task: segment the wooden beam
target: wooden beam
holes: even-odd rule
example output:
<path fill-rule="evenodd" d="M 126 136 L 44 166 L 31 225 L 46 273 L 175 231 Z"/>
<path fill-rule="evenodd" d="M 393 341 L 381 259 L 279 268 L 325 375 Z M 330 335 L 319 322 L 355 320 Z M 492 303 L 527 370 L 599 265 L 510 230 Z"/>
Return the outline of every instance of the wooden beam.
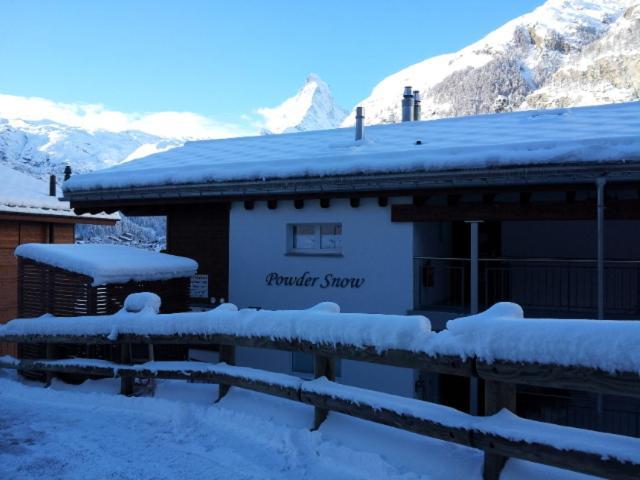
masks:
<path fill-rule="evenodd" d="M 350 200 L 350 206 L 353 208 L 358 208 L 360 205 L 360 198 L 358 197 L 351 197 Z"/>
<path fill-rule="evenodd" d="M 493 204 L 495 200 L 496 194 L 495 192 L 491 192 L 483 194 L 482 198 L 482 202 L 485 204 Z"/>
<path fill-rule="evenodd" d="M 462 195 L 460 194 L 449 194 L 447 197 L 447 205 L 451 207 L 456 206 L 460 203 L 460 200 Z"/>
<path fill-rule="evenodd" d="M 314 355 L 314 378 L 326 377 L 329 381 L 334 381 L 336 374 L 336 358 L 323 355 Z M 314 420 L 312 430 L 317 430 L 326 419 L 330 410 L 317 405 L 314 409 Z"/>
<path fill-rule="evenodd" d="M 388 204 L 388 197 L 386 196 L 379 196 L 378 199 L 378 205 L 381 207 L 386 207 Z"/>
<path fill-rule="evenodd" d="M 640 476 L 640 464 L 629 462 L 624 462 L 615 458 L 607 458 L 598 453 L 594 453 L 575 450 L 568 448 L 558 448 L 550 445 L 533 442 L 515 441 L 503 436 L 493 435 L 488 433 L 482 434 L 473 432 L 473 447 L 484 450 L 486 455 L 494 455 L 502 457 L 511 457 L 571 470 L 610 479 L 637 480 Z M 485 476 L 484 478 L 498 478 Z"/>
<path fill-rule="evenodd" d="M 325 197 L 320 199 L 320 204 L 321 208 L 325 209 L 330 207 L 330 199 L 329 197 Z"/>
<path fill-rule="evenodd" d="M 485 398 L 485 415 L 490 416 L 495 414 L 506 408 L 515 414 L 516 412 L 516 385 L 493 381 L 485 381 L 485 386 L 484 390 Z M 509 457 L 493 452 L 490 450 L 485 450 L 483 470 L 483 480 L 499 480 L 502 470 Z"/>
<path fill-rule="evenodd" d="M 629 372 L 612 373 L 592 368 L 511 362 L 496 360 L 492 363 L 476 360 L 476 370 L 479 377 L 488 381 L 493 381 L 570 390 L 587 391 L 595 393 L 640 397 L 640 374 Z"/>
<path fill-rule="evenodd" d="M 132 343 L 160 345 L 164 344 L 189 345 L 208 345 L 217 344 L 305 352 L 309 353 L 394 366 L 427 370 L 439 373 L 470 377 L 473 373 L 474 361 L 470 358 L 462 358 L 455 356 L 432 356 L 425 353 L 406 350 L 391 349 L 382 351 L 372 346 L 358 346 L 346 344 L 331 344 L 315 343 L 303 340 L 294 340 L 274 338 L 263 336 L 250 337 L 225 334 L 144 335 L 137 335 L 120 333 L 116 342 L 109 339 L 107 333 L 93 336 L 74 335 L 0 335 L 0 342 L 98 344 Z"/>
<path fill-rule="evenodd" d="M 248 200 L 244 201 L 244 209 L 247 210 L 253 210 L 254 208 L 254 201 L 252 200 Z"/>
<path fill-rule="evenodd" d="M 90 217 L 74 216 L 64 216 L 33 214 L 27 214 L 21 213 L 17 214 L 6 212 L 0 212 L 0 220 L 5 221 L 35 222 L 42 223 L 71 224 L 85 224 L 108 225 L 114 225 L 118 221 L 115 219 L 110 219 Z"/>
<path fill-rule="evenodd" d="M 327 395 L 302 390 L 300 396 L 302 402 L 327 410 L 335 411 L 355 417 L 405 430 L 427 436 L 468 446 L 472 445 L 471 431 L 463 428 L 457 428 L 434 422 L 407 414 L 399 414 L 392 410 L 382 407 L 376 407 L 363 403 L 352 402 L 341 398 L 337 398 Z"/>
<path fill-rule="evenodd" d="M 304 208 L 304 200 L 302 199 L 295 199 L 294 201 L 294 205 L 295 209 L 300 209 Z"/>
<path fill-rule="evenodd" d="M 496 220 L 595 220 L 596 214 L 596 205 L 594 201 L 581 201 L 583 202 L 565 203 L 546 202 L 538 203 L 500 203 L 496 204 L 472 203 L 463 203 L 452 206 L 432 205 L 419 207 L 407 204 L 392 206 L 392 222 L 437 221 Z M 607 203 L 606 219 L 640 219 L 640 200 L 613 200 Z"/>
<path fill-rule="evenodd" d="M 269 210 L 273 210 L 277 209 L 277 200 L 273 199 L 269 199 L 268 201 L 267 199 L 267 206 Z"/>
<path fill-rule="evenodd" d="M 417 206 L 417 207 L 424 206 L 427 202 L 428 200 L 428 196 L 424 195 L 417 195 L 412 197 L 412 205 Z"/>
<path fill-rule="evenodd" d="M 235 365 L 235 345 L 219 345 L 219 361 L 225 363 L 229 365 Z M 219 393 L 217 401 L 220 401 L 228 392 L 230 388 L 230 384 L 220 383 L 219 386 Z"/>
<path fill-rule="evenodd" d="M 126 365 L 130 365 L 132 362 L 132 343 L 124 343 L 120 345 L 120 363 Z M 133 395 L 134 391 L 134 377 L 127 377 L 123 376 L 121 379 L 121 386 L 120 393 L 123 395 L 129 396 Z"/>

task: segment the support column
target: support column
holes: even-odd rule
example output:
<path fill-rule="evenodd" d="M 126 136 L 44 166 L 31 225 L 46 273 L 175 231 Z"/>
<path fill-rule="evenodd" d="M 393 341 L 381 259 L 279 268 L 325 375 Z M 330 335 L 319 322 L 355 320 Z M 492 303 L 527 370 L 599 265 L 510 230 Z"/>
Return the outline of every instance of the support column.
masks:
<path fill-rule="evenodd" d="M 597 308 L 598 319 L 604 319 L 605 284 L 604 267 L 604 223 L 605 201 L 604 191 L 606 183 L 605 177 L 601 177 L 596 180 L 597 194 Z"/>
<path fill-rule="evenodd" d="M 315 354 L 314 357 L 314 378 L 326 377 L 329 381 L 335 381 L 336 365 L 336 358 Z M 318 430 L 320 426 L 328 416 L 329 410 L 317 407 L 314 407 L 314 421 L 312 430 Z"/>
<path fill-rule="evenodd" d="M 466 221 L 470 226 L 470 314 L 476 314 L 479 310 L 479 224 L 483 222 L 480 220 L 474 220 L 472 221 Z"/>
<path fill-rule="evenodd" d="M 219 345 L 219 362 L 223 362 L 229 365 L 235 365 L 235 345 Z M 219 394 L 216 403 L 220 401 L 228 392 L 231 386 L 227 384 L 219 384 Z"/>
<path fill-rule="evenodd" d="M 470 226 L 470 314 L 476 314 L 479 310 L 479 224 L 483 222 L 480 220 L 466 221 Z M 471 377 L 469 381 L 469 412 L 473 415 L 479 415 L 478 407 L 479 403 L 479 384 L 477 378 Z"/>
<path fill-rule="evenodd" d="M 132 345 L 129 343 L 120 343 L 120 363 L 128 366 L 132 365 Z M 133 395 L 134 391 L 134 377 L 121 377 L 121 384 L 120 393 L 123 395 L 129 396 Z"/>

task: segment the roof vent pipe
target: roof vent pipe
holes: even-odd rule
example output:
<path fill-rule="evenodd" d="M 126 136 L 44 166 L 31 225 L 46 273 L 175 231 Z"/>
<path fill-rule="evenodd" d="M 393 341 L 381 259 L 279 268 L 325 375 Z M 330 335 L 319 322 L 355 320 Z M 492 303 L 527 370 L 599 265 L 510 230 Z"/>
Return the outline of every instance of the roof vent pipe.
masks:
<path fill-rule="evenodd" d="M 402 103 L 402 122 L 412 121 L 413 117 L 414 99 L 411 86 L 406 86 L 404 90 L 403 98 Z"/>
<path fill-rule="evenodd" d="M 66 165 L 64 171 L 64 181 L 66 181 L 70 179 L 72 173 L 72 169 L 70 165 Z"/>
<path fill-rule="evenodd" d="M 413 120 L 416 121 L 420 121 L 421 119 L 421 102 L 420 93 L 418 90 L 414 90 L 413 93 L 414 100 L 413 113 Z"/>
<path fill-rule="evenodd" d="M 364 108 L 360 106 L 356 108 L 356 114 L 355 137 L 355 141 L 364 140 Z"/>
<path fill-rule="evenodd" d="M 56 176 L 54 175 L 50 175 L 49 190 L 49 195 L 55 197 L 56 195 Z"/>

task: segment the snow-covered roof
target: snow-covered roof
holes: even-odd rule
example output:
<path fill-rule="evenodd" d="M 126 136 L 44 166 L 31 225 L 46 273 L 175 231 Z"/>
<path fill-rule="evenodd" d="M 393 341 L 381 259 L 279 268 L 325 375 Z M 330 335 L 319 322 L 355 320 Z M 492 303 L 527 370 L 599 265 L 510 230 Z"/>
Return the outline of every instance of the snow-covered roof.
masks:
<path fill-rule="evenodd" d="M 69 202 L 59 200 L 58 195 L 63 196 L 58 189 L 56 196 L 49 196 L 49 183 L 0 164 L 0 213 L 6 212 L 16 214 L 21 214 L 75 217 L 86 217 L 110 220 L 119 220 L 119 215 L 86 215 L 78 216 L 70 206 Z"/>
<path fill-rule="evenodd" d="M 21 172 L 12 169 L 0 164 L 1 189 L 0 187 L 0 211 L 4 212 L 37 214 L 71 216 L 75 216 L 73 209 L 71 209 L 68 202 L 59 200 L 56 196 L 50 196 L 48 183 Z"/>
<path fill-rule="evenodd" d="M 183 277 L 190 277 L 196 273 L 198 266 L 197 262 L 189 258 L 154 252 L 137 248 L 118 245 L 94 244 L 43 244 L 31 243 L 18 246 L 15 251 L 15 255 L 93 278 L 92 285 L 123 283 L 130 281 L 143 281 L 164 280 Z"/>
<path fill-rule="evenodd" d="M 73 177 L 63 186 L 66 192 L 137 187 L 310 177 L 483 169 L 510 166 L 552 165 L 598 162 L 640 161 L 640 102 L 589 107 L 517 112 L 373 126 L 365 128 L 365 141 L 354 141 L 354 130 L 349 128 L 288 134 L 189 142 L 182 147 L 156 154 L 107 169 Z"/>

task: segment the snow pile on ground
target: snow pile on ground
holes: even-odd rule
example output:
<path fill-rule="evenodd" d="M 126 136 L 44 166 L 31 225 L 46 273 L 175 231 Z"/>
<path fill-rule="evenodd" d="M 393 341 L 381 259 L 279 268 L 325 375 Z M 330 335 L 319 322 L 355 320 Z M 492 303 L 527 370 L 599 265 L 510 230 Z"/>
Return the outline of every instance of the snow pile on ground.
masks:
<path fill-rule="evenodd" d="M 190 277 L 196 273 L 198 267 L 197 262 L 189 258 L 154 252 L 137 248 L 110 244 L 38 244 L 33 243 L 17 246 L 14 255 L 88 276 L 93 278 L 92 285 L 123 283 L 133 280 L 140 281 L 165 280 L 175 278 Z"/>
<path fill-rule="evenodd" d="M 366 129 L 366 140 L 356 142 L 351 128 L 278 135 L 192 142 L 178 148 L 96 172 L 74 176 L 63 185 L 68 192 L 131 187 L 298 177 L 473 169 L 542 164 L 557 164 L 640 160 L 640 102 L 631 103 L 555 110 L 518 112 L 374 126 Z"/>
<path fill-rule="evenodd" d="M 524 318 L 521 306 L 511 303 L 499 303 L 480 314 L 448 321 L 446 329 L 439 334 L 436 350 L 445 353 L 477 358 L 490 362 L 497 360 L 532 362 L 570 366 L 575 365 L 595 368 L 611 372 L 623 371 L 640 373 L 640 321 Z"/>
<path fill-rule="evenodd" d="M 155 398 L 130 398 L 117 395 L 120 383 L 115 380 L 88 381 L 76 387 L 54 381 L 51 388 L 21 383 L 14 374 L 0 371 L 0 477 L 15 480 L 80 480 L 88 477 L 136 480 L 151 478 L 162 480 L 206 478 L 246 479 L 383 479 L 422 480 L 481 479 L 483 457 L 480 451 L 330 412 L 319 431 L 310 432 L 314 410 L 306 405 L 234 388 L 216 405 L 217 385 L 158 380 Z M 501 480 L 585 480 L 591 477 L 518 460 L 509 460 Z"/>

